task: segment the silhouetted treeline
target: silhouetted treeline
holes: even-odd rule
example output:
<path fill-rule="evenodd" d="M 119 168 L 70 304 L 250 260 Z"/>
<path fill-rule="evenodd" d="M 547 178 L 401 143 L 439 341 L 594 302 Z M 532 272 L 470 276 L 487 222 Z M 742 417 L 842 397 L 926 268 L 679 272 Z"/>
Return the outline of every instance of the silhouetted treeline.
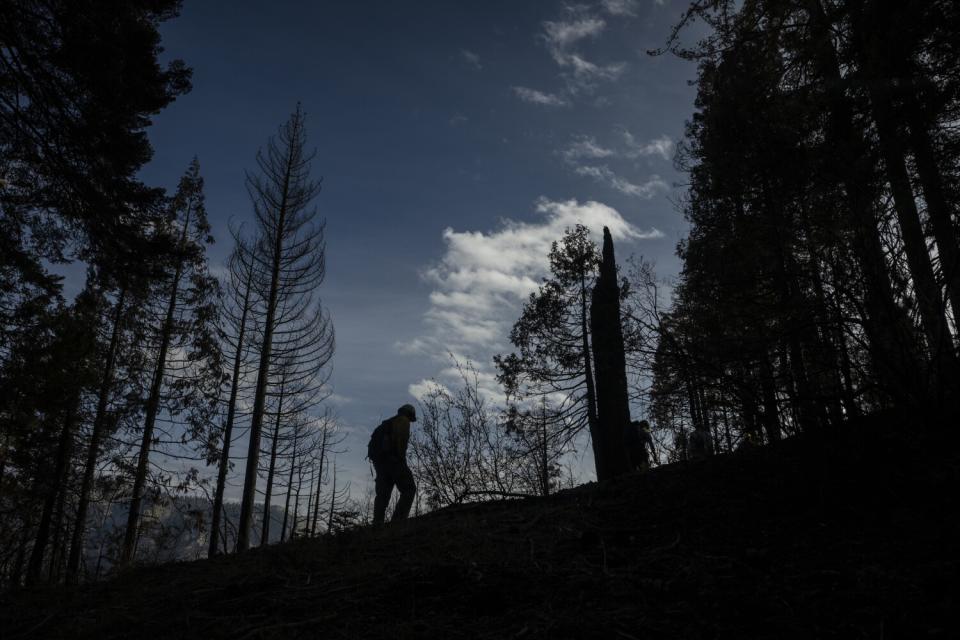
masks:
<path fill-rule="evenodd" d="M 298 108 L 258 160 L 262 176 L 250 175 L 255 223 L 248 234 L 236 229 L 236 246 L 223 281 L 212 275 L 206 250 L 215 240 L 207 218 L 200 162 L 192 160 L 172 195 L 143 183 L 136 175 L 153 154 L 145 132 L 152 116 L 190 89 L 190 70 L 179 60 L 161 66 L 159 24 L 177 15 L 180 2 L 19 1 L 0 3 L 0 305 L 0 588 L 99 575 L 101 568 L 156 557 L 156 550 L 180 538 L 169 530 L 174 522 L 213 553 L 254 540 L 310 535 L 347 507 L 343 488 L 321 497 L 338 438 L 333 416 L 318 409 L 328 393 L 329 364 L 334 350 L 332 321 L 315 294 L 324 277 L 324 229 L 311 203 L 320 185 L 310 181 L 303 112 Z M 239 523 L 224 503 L 225 488 L 231 481 L 230 438 L 251 434 Z M 284 498 L 279 536 L 271 534 L 271 513 L 274 493 Z M 213 493 L 212 524 L 195 503 L 204 492 Z M 269 456 L 260 460 L 261 431 Z M 72 291 L 64 292 L 64 273 L 69 273 Z M 321 519 L 319 510 L 329 501 L 329 517 Z M 258 494 L 264 506 L 251 508 Z"/>
<path fill-rule="evenodd" d="M 705 0 L 692 4 L 666 48 L 698 62 L 698 98 L 678 163 L 691 174 L 684 209 L 692 230 L 679 249 L 684 268 L 676 287 L 674 308 L 661 319 L 654 369 L 653 412 L 657 422 L 683 432 L 699 425 L 711 430 L 720 447 L 731 449 L 741 441 L 774 441 L 787 434 L 834 425 L 848 417 L 896 404 L 934 412 L 957 401 L 957 315 L 960 311 L 960 256 L 957 223 L 960 7 L 951 1 L 811 0 Z M 705 19 L 712 32 L 693 47 L 681 47 L 688 23 Z"/>

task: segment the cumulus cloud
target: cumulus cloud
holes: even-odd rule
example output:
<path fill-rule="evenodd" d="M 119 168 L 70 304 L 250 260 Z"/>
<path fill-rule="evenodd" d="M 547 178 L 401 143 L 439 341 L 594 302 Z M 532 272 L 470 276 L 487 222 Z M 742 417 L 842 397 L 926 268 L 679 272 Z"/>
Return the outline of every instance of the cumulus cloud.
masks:
<path fill-rule="evenodd" d="M 446 250 L 442 260 L 423 271 L 422 277 L 433 286 L 425 322 L 432 330 L 430 334 L 396 346 L 402 351 L 423 353 L 433 348 L 443 356 L 452 351 L 473 357 L 478 348 L 482 354 L 505 348 L 507 332 L 524 300 L 535 290 L 548 269 L 548 254 L 552 243 L 563 235 L 564 230 L 580 223 L 588 227 L 599 241 L 604 226 L 609 227 L 615 240 L 638 240 L 661 237 L 661 233 L 655 229 L 644 231 L 627 222 L 617 210 L 599 202 L 555 201 L 542 198 L 536 202 L 537 219 L 533 221 L 504 220 L 498 229 L 491 231 L 458 231 L 448 227 L 443 233 Z"/>
<path fill-rule="evenodd" d="M 484 393 L 500 394 L 490 366 L 493 354 L 509 351 L 508 333 L 528 295 L 536 290 L 549 268 L 548 255 L 552 243 L 562 237 L 564 230 L 578 224 L 586 225 L 599 243 L 604 225 L 608 227 L 615 241 L 637 241 L 664 237 L 657 229 L 643 230 L 630 223 L 615 209 L 600 202 L 571 200 L 557 201 L 541 198 L 535 204 L 536 218 L 528 221 L 503 220 L 498 228 L 491 231 L 458 231 L 448 227 L 443 233 L 446 249 L 442 258 L 422 272 L 423 279 L 432 286 L 430 305 L 424 316 L 427 333 L 410 341 L 395 344 L 400 353 L 426 355 L 448 364 L 440 373 L 438 380 L 452 384 L 458 379 L 456 370 L 448 366 L 451 355 L 462 362 L 469 360 L 475 363 Z M 410 393 L 418 398 L 431 389 L 432 380 L 421 380 L 410 387 Z"/>
<path fill-rule="evenodd" d="M 565 98 L 556 94 L 548 93 L 522 86 L 514 86 L 513 91 L 522 101 L 534 104 L 557 107 L 569 105 L 569 101 Z"/>

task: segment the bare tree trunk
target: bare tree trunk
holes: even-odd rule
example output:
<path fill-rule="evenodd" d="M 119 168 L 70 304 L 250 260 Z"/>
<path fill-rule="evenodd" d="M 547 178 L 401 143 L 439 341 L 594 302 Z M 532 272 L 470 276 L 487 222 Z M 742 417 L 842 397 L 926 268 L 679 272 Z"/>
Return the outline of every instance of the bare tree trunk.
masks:
<path fill-rule="evenodd" d="M 333 522 L 336 500 L 336 469 L 334 468 L 333 478 L 332 482 L 331 501 L 328 514 L 327 529 L 327 534 L 332 533 Z"/>
<path fill-rule="evenodd" d="M 284 514 L 282 522 L 280 542 L 285 542 L 288 527 L 288 523 L 294 471 L 295 467 L 296 459 L 295 456 L 291 461 L 290 471 L 288 479 L 284 510 Z"/>
<path fill-rule="evenodd" d="M 260 351 L 260 358 L 250 430 L 244 485 L 238 529 L 237 552 L 246 551 L 250 546 L 249 532 L 253 517 L 253 506 L 256 490 L 262 425 L 264 412 L 275 321 L 277 308 L 279 281 L 286 218 L 294 147 L 290 145 L 286 170 L 278 208 L 278 218 L 275 242 L 272 250 L 271 275 L 264 327 L 264 333 Z"/>
<path fill-rule="evenodd" d="M 240 381 L 240 370 L 242 365 L 247 318 L 249 311 L 253 271 L 251 267 L 246 278 L 243 302 L 232 372 L 230 396 L 228 402 L 227 414 L 223 437 L 223 445 L 218 467 L 218 474 L 213 506 L 211 524 L 211 537 L 208 552 L 208 557 L 212 557 L 218 554 L 218 541 L 220 537 L 220 523 L 227 472 L 229 468 L 229 457 L 236 411 L 236 407 Z M 225 553 L 227 548 L 225 535 L 223 545 Z"/>
<path fill-rule="evenodd" d="M 311 467 L 311 479 L 308 494 L 308 508 L 306 516 L 304 531 L 305 536 L 311 536 L 310 529 L 312 520 L 313 506 L 314 501 L 313 494 L 316 477 L 316 471 L 315 467 Z"/>
<path fill-rule="evenodd" d="M 269 542 L 269 535 L 272 516 L 270 511 L 272 498 L 274 476 L 276 467 L 277 452 L 281 421 L 284 395 L 284 385 L 282 381 L 281 382 L 276 418 L 272 440 L 266 490 L 264 501 L 264 507 L 262 531 L 262 537 L 260 542 L 260 546 L 266 546 Z"/>
<path fill-rule="evenodd" d="M 297 537 L 297 526 L 299 518 L 299 508 L 303 482 L 303 473 L 302 468 L 298 470 L 298 479 L 297 488 L 295 494 L 294 506 L 292 518 L 290 538 L 291 540 Z"/>
<path fill-rule="evenodd" d="M 320 453 L 320 463 L 317 482 L 313 515 L 313 519 L 310 525 L 310 535 L 315 536 L 320 505 L 320 501 L 322 486 L 322 479 L 325 461 L 328 433 L 325 427 L 322 439 Z"/>

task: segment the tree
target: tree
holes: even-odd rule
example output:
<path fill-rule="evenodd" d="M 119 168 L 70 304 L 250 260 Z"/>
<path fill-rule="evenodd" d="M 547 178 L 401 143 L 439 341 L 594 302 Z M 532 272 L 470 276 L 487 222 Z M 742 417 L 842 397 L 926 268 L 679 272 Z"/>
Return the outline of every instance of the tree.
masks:
<path fill-rule="evenodd" d="M 215 556 L 220 548 L 221 516 L 225 486 L 230 463 L 230 451 L 237 412 L 239 390 L 244 378 L 244 368 L 250 348 L 248 333 L 251 311 L 255 303 L 253 288 L 254 258 L 251 249 L 237 231 L 234 235 L 235 246 L 228 262 L 228 275 L 223 284 L 225 294 L 220 314 L 223 323 L 221 338 L 224 352 L 233 353 L 229 392 L 222 431 L 222 443 L 218 456 L 218 471 L 210 527 L 211 532 L 208 553 L 209 558 Z"/>
<path fill-rule="evenodd" d="M 179 59 L 160 66 L 160 23 L 177 15 L 179 0 L 117 2 L 25 0 L 0 4 L 0 220 L 5 232 L 0 245 L 0 273 L 4 278 L 3 295 L 17 290 L 0 308 L 11 311 L 7 303 L 18 297 L 25 304 L 54 287 L 41 261 L 62 262 L 75 256 L 102 267 L 119 256 L 141 257 L 171 250 L 165 239 L 144 232 L 156 217 L 156 205 L 163 192 L 143 186 L 136 175 L 153 154 L 144 130 L 152 116 L 190 88 L 190 71 Z M 7 329 L 13 315 L 0 318 Z M 22 285 L 5 288 L 19 279 Z"/>
<path fill-rule="evenodd" d="M 569 449 L 565 444 L 563 431 L 557 428 L 559 423 L 555 412 L 545 396 L 540 398 L 537 406 L 521 411 L 516 404 L 510 404 L 507 410 L 505 428 L 508 435 L 515 441 L 509 449 L 515 463 L 519 486 L 532 494 L 546 496 L 551 494 L 560 483 L 564 471 L 559 461 Z"/>
<path fill-rule="evenodd" d="M 586 227 L 579 225 L 566 231 L 561 241 L 553 243 L 549 256 L 551 275 L 528 300 L 510 334 L 510 341 L 518 351 L 505 356 L 496 356 L 497 377 L 509 396 L 520 403 L 544 397 L 554 398 L 555 417 L 567 443 L 587 426 L 594 444 L 602 438 L 599 429 L 588 311 L 589 297 L 597 272 L 599 255 Z M 598 477 L 607 477 L 603 448 L 594 447 L 594 456 Z"/>
<path fill-rule="evenodd" d="M 63 513 L 62 507 L 57 510 L 57 504 L 66 494 L 71 465 L 75 433 L 82 409 L 82 394 L 93 378 L 92 359 L 95 336 L 89 317 L 95 311 L 96 295 L 89 290 L 79 297 L 73 310 L 65 308 L 55 317 L 50 346 L 33 355 L 48 369 L 42 380 L 45 393 L 37 398 L 36 411 L 45 418 L 41 424 L 40 438 L 56 441 L 41 448 L 54 453 L 51 460 L 38 461 L 40 470 L 36 477 L 36 490 L 42 498 L 42 506 L 36 534 L 27 569 L 26 582 L 29 586 L 39 580 L 53 525 L 55 510 Z M 62 516 L 56 520 L 58 528 L 62 525 Z"/>
<path fill-rule="evenodd" d="M 608 228 L 604 227 L 602 257 L 599 268 L 599 276 L 591 294 L 590 323 L 592 339 L 592 350 L 595 364 L 598 425 L 593 442 L 594 451 L 602 451 L 597 456 L 597 460 L 603 460 L 603 472 L 598 467 L 598 479 L 603 479 L 626 473 L 631 469 L 623 444 L 623 435 L 630 422 L 630 413 L 625 352 L 620 301 L 624 291 L 619 283 L 612 238 Z"/>
<path fill-rule="evenodd" d="M 491 405 L 480 386 L 480 374 L 470 362 L 463 364 L 454 360 L 454 366 L 459 377 L 458 385 L 453 389 L 435 383 L 420 401 L 419 427 L 411 435 L 410 448 L 420 492 L 426 496 L 427 506 L 432 509 L 472 500 L 507 497 L 518 493 L 520 461 L 511 449 L 507 432 L 498 420 L 498 410 Z"/>
<path fill-rule="evenodd" d="M 942 265 L 954 252 L 956 229 L 947 219 L 942 177 L 955 170 L 957 155 L 946 142 L 952 135 L 944 123 L 957 108 L 956 71 L 942 56 L 956 47 L 947 33 L 956 25 L 957 11 L 943 2 L 890 5 L 878 1 L 834 2 L 819 0 L 693 1 L 665 48 L 699 62 L 697 107 L 678 157 L 692 177 L 683 210 L 691 224 L 690 236 L 677 248 L 684 265 L 671 312 L 661 317 L 652 388 L 654 413 L 663 421 L 709 428 L 732 448 L 737 438 L 775 440 L 785 434 L 837 425 L 846 417 L 893 404 L 923 408 L 943 406 L 955 383 L 956 345 L 945 308 L 954 272 Z M 692 48 L 680 47 L 678 35 L 692 20 L 703 18 L 712 31 Z"/>
<path fill-rule="evenodd" d="M 181 180 L 176 195 L 172 198 L 163 232 L 178 235 L 178 250 L 168 265 L 168 279 L 160 288 L 159 324 L 156 328 L 156 347 L 151 384 L 145 404 L 145 412 L 120 563 L 129 563 L 134 556 L 151 448 L 154 444 L 156 423 L 161 410 L 175 415 L 186 412 L 189 423 L 184 439 L 205 439 L 210 416 L 215 409 L 222 377 L 217 328 L 218 282 L 208 273 L 205 245 L 212 243 L 204 205 L 203 186 L 198 160 L 194 160 Z M 184 354 L 175 361 L 175 380 L 168 380 L 168 369 L 171 365 L 170 353 L 175 350 Z"/>
<path fill-rule="evenodd" d="M 272 367 L 305 344 L 312 344 L 311 350 L 301 354 L 303 368 L 295 377 L 313 375 L 330 361 L 333 351 L 333 329 L 328 317 L 313 296 L 325 277 L 325 252 L 324 223 L 317 223 L 317 211 L 311 204 L 320 189 L 320 183 L 310 178 L 310 165 L 315 154 L 306 152 L 305 116 L 299 106 L 256 158 L 260 174 L 248 174 L 247 183 L 256 218 L 258 236 L 255 250 L 256 270 L 254 281 L 259 301 L 256 311 L 260 328 L 258 349 L 259 359 L 251 420 L 237 543 L 237 551 L 248 549 L 259 466 L 260 444 Z"/>

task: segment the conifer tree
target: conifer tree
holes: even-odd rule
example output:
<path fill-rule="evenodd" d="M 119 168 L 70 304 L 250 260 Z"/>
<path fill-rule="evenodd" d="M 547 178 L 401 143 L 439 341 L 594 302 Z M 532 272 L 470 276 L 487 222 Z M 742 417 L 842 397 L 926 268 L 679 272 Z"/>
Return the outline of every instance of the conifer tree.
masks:
<path fill-rule="evenodd" d="M 312 204 L 320 189 L 320 183 L 310 178 L 310 167 L 314 154 L 306 151 L 305 115 L 299 107 L 257 156 L 258 174 L 248 174 L 247 183 L 257 222 L 254 285 L 260 300 L 256 308 L 258 332 L 258 365 L 255 385 L 236 550 L 244 552 L 250 545 L 250 534 L 259 468 L 261 438 L 273 376 L 279 363 L 290 357 L 296 358 L 296 370 L 291 377 L 303 386 L 304 402 L 314 402 L 323 388 L 323 371 L 333 355 L 333 328 L 328 316 L 314 295 L 325 277 L 325 247 L 324 224 L 318 220 L 317 211 Z"/>
<path fill-rule="evenodd" d="M 209 419 L 216 406 L 222 374 L 217 329 L 217 312 L 218 284 L 208 271 L 205 246 L 213 242 L 204 206 L 203 181 L 200 175 L 199 162 L 195 159 L 181 179 L 177 192 L 171 200 L 163 232 L 176 235 L 178 249 L 167 265 L 168 276 L 158 287 L 158 310 L 151 384 L 145 402 L 144 416 L 121 555 L 121 563 L 129 563 L 134 556 L 151 452 L 154 442 L 156 425 L 162 411 L 172 416 L 183 414 L 189 420 L 181 439 L 204 441 L 210 428 Z"/>

